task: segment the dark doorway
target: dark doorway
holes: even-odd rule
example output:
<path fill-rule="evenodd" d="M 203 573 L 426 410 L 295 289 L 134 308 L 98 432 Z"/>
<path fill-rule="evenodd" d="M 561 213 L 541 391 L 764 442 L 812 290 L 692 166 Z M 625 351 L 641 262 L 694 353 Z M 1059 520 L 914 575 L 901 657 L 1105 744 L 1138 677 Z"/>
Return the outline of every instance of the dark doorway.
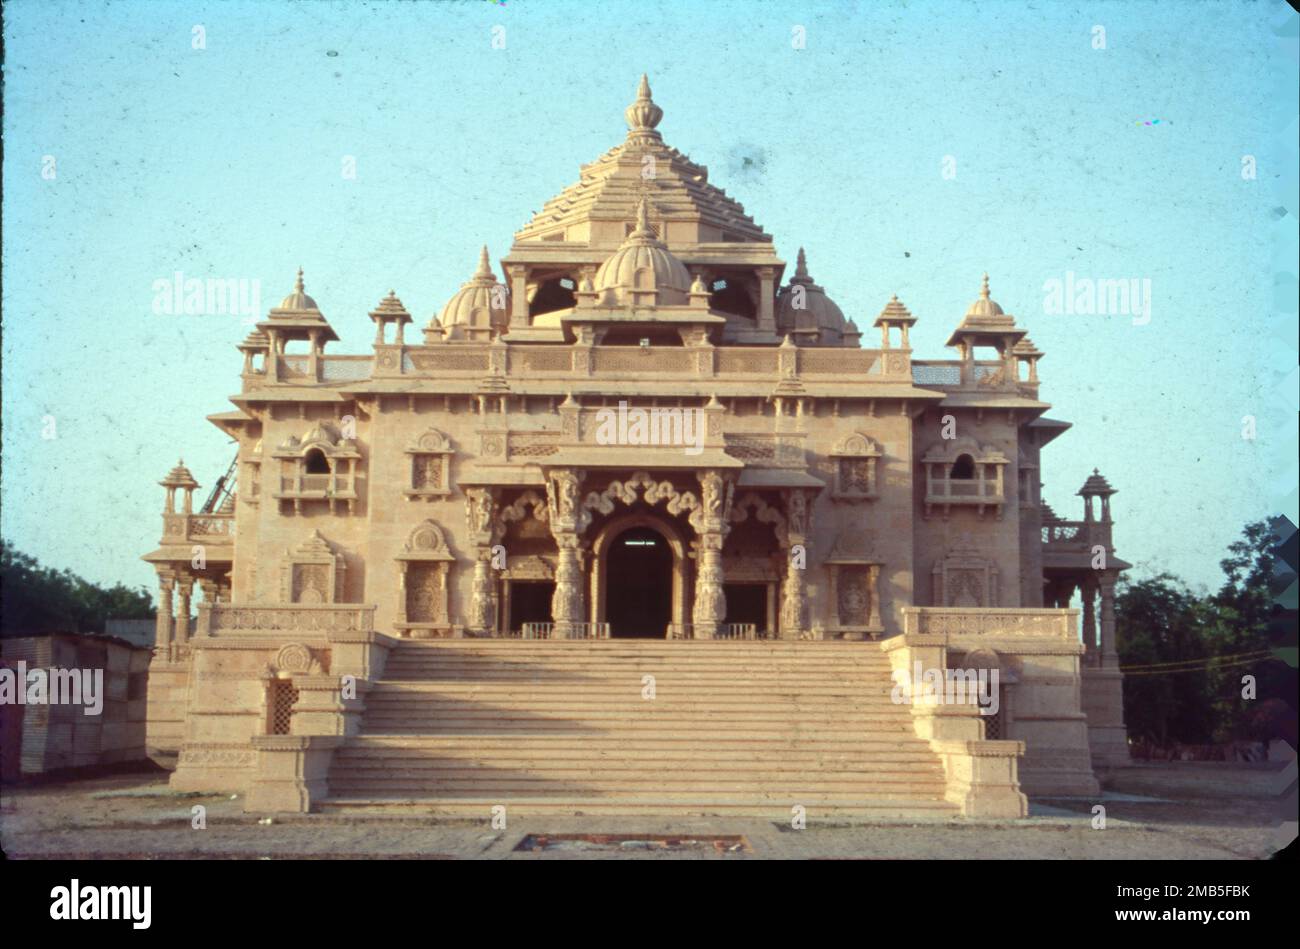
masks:
<path fill-rule="evenodd" d="M 542 581 L 511 581 L 510 590 L 510 624 L 512 632 L 519 632 L 524 623 L 539 623 L 552 622 L 552 602 L 555 586 L 554 582 Z"/>
<path fill-rule="evenodd" d="M 724 592 L 726 603 L 726 612 L 725 623 L 753 623 L 758 634 L 768 629 L 767 614 L 767 585 L 759 583 L 724 583 Z"/>
<path fill-rule="evenodd" d="M 630 528 L 617 537 L 609 549 L 606 573 L 606 620 L 610 625 L 611 638 L 665 638 L 667 626 L 671 620 L 673 581 L 673 554 L 665 538 L 650 527 Z"/>

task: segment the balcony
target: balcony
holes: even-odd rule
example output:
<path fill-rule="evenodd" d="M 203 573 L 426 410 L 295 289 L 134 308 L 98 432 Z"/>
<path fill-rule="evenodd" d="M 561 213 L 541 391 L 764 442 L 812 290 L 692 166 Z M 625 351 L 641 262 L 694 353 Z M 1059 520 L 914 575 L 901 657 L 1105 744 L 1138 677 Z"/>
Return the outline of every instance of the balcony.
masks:
<path fill-rule="evenodd" d="M 357 499 L 355 471 L 348 470 L 328 473 L 300 473 L 281 477 L 278 491 L 272 496 L 279 501 L 292 501 L 295 513 L 300 513 L 302 503 L 308 501 L 328 501 L 333 514 L 336 503 L 346 502 L 349 513 L 353 513 Z"/>
<path fill-rule="evenodd" d="M 987 509 L 992 509 L 1000 519 L 1005 499 L 1000 465 L 996 475 L 992 479 L 979 476 L 969 479 L 927 476 L 925 502 L 925 516 L 930 517 L 937 506 L 946 519 L 952 507 L 974 507 L 982 517 Z"/>
<path fill-rule="evenodd" d="M 164 533 L 160 543 L 165 545 L 190 544 L 202 544 L 207 546 L 228 547 L 233 545 L 235 534 L 235 515 L 231 513 L 174 513 L 163 515 L 164 523 Z"/>

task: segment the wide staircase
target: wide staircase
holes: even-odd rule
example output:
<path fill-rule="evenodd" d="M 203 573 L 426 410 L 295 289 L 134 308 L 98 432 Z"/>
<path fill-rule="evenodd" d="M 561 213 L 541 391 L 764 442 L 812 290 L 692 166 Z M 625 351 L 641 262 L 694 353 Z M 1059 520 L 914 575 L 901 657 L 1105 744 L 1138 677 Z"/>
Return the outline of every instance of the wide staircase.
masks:
<path fill-rule="evenodd" d="M 330 794 L 321 809 L 399 809 L 427 813 L 485 816 L 493 805 L 504 804 L 510 814 L 747 814 L 789 820 L 797 804 L 812 818 L 834 814 L 891 817 L 954 816 L 959 809 L 945 800 L 942 764 L 926 743 L 915 736 L 908 707 L 891 702 L 888 658 L 872 643 L 814 642 L 517 641 L 472 640 L 404 641 L 389 657 L 384 676 L 367 695 L 362 730 L 337 751 L 329 775 Z"/>

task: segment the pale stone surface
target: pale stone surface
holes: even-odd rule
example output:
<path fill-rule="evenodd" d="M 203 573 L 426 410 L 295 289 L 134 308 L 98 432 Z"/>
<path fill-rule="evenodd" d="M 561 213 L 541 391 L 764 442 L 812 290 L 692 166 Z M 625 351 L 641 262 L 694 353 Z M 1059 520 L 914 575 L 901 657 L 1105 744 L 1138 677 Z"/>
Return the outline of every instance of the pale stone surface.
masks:
<path fill-rule="evenodd" d="M 248 789 L 298 753 L 254 749 L 261 736 L 366 736 L 369 693 L 399 643 L 465 637 L 857 640 L 896 639 L 941 670 L 977 660 L 1003 673 L 1005 707 L 990 741 L 981 719 L 936 718 L 913 707 L 915 734 L 933 743 L 949 777 L 948 799 L 970 813 L 1024 814 L 1024 793 L 1094 792 L 1093 764 L 1112 766 L 1126 759 L 1114 634 L 1114 579 L 1127 565 L 1113 554 L 1109 500 L 1114 491 L 1097 472 L 1084 486 L 1085 520 L 1059 520 L 1039 496 L 1040 450 L 1069 426 L 1047 418 L 1039 393 L 1039 351 L 990 294 L 988 278 L 950 338 L 959 359 L 914 361 L 908 333 L 917 318 L 894 296 L 876 319 L 880 348 L 861 348 L 861 332 L 812 278 L 803 250 L 788 282 L 769 235 L 658 132 L 662 111 L 644 78 L 627 113 L 628 135 L 516 234 L 497 274 L 486 247 L 473 274 L 411 341 L 404 334 L 413 319 L 393 290 L 368 315 L 377 328 L 371 355 L 325 355 L 336 335 L 299 271 L 294 289 L 238 347 L 245 358 L 234 409 L 208 418 L 239 443 L 230 494 L 209 510 L 193 511 L 194 477 L 181 462 L 166 476 L 162 545 L 147 556 L 161 579 L 150 708 L 150 744 L 180 752 L 174 787 Z M 318 777 L 254 796 L 254 802 L 306 808 L 329 793 Z M 1084 643 L 1068 606 L 1075 589 L 1083 594 Z M 329 756 L 324 748 L 292 763 L 303 774 Z M 630 560 L 633 545 L 653 547 L 661 559 Z"/>

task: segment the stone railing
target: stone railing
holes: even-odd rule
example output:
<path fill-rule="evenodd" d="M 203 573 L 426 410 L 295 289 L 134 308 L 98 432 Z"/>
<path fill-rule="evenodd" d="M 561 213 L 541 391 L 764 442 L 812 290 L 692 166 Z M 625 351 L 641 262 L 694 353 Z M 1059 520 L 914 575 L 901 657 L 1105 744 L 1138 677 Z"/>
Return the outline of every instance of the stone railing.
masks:
<path fill-rule="evenodd" d="M 567 633 L 559 634 L 556 629 L 557 624 L 550 622 L 527 622 L 522 624 L 520 632 L 500 634 L 500 638 L 519 638 L 527 640 L 572 639 L 610 639 L 610 627 L 608 623 L 580 623 L 570 624 Z"/>
<path fill-rule="evenodd" d="M 374 629 L 375 606 L 362 604 L 288 604 L 272 606 L 221 604 L 201 604 L 199 611 L 197 636 L 210 636 L 288 633 L 306 634 L 348 631 L 353 632 L 368 632 Z"/>
<path fill-rule="evenodd" d="M 914 383 L 920 387 L 989 390 L 1004 392 L 1015 392 L 1025 397 L 1035 398 L 1038 390 L 1038 383 L 1017 378 L 1016 371 L 1010 371 L 1002 361 L 975 361 L 964 363 L 959 360 L 925 360 L 911 362 L 911 372 Z"/>
<path fill-rule="evenodd" d="M 233 544 L 235 533 L 235 515 L 231 513 L 182 514 L 164 514 L 164 534 L 161 542 L 165 544 L 192 543 L 221 546 Z"/>
<path fill-rule="evenodd" d="M 720 623 L 711 638 L 715 640 L 757 640 L 778 638 L 775 634 L 766 630 L 759 630 L 755 623 Z M 667 627 L 667 639 L 686 640 L 695 638 L 694 623 L 672 623 Z"/>
<path fill-rule="evenodd" d="M 1052 521 L 1042 524 L 1042 541 L 1046 549 L 1071 552 L 1088 549 L 1095 545 L 1100 545 L 1109 550 L 1111 546 L 1111 531 L 1109 522 L 1099 521 Z"/>
<path fill-rule="evenodd" d="M 471 343 L 424 346 L 388 347 L 376 356 L 320 356 L 319 375 L 326 383 L 364 380 L 373 374 L 479 378 L 495 371 L 514 378 L 568 376 L 599 377 L 646 373 L 687 378 L 744 377 L 776 380 L 790 375 L 827 376 L 843 380 L 908 380 L 913 372 L 909 352 L 827 347 L 799 347 L 791 351 L 770 347 L 736 346 L 697 347 L 659 346 L 650 347 L 520 343 L 504 345 Z M 295 383 L 311 380 L 308 356 L 277 356 L 280 381 Z"/>
<path fill-rule="evenodd" d="M 903 631 L 905 635 L 939 635 L 951 637 L 996 638 L 1049 638 L 1073 641 L 1078 639 L 1078 610 L 1064 609 L 1024 608 L 903 607 Z"/>

